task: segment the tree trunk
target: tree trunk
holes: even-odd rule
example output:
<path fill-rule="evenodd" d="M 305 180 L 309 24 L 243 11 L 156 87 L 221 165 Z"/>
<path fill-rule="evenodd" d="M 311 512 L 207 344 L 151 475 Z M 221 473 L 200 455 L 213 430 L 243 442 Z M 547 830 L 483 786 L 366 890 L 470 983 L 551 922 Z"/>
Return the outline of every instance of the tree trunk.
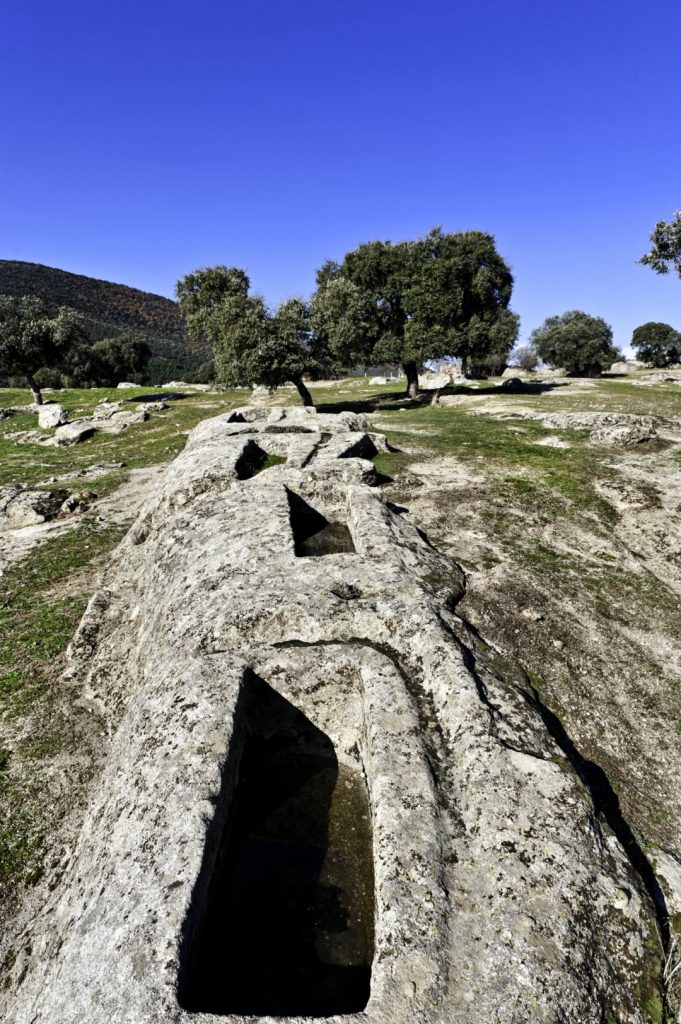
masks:
<path fill-rule="evenodd" d="M 314 403 L 310 393 L 302 379 L 292 381 L 294 382 L 304 406 L 309 407 L 313 407 Z"/>
<path fill-rule="evenodd" d="M 403 368 L 406 376 L 407 384 L 406 395 L 413 399 L 417 398 L 419 393 L 418 376 L 418 367 L 415 362 L 403 363 Z"/>
<path fill-rule="evenodd" d="M 40 389 L 31 375 L 26 375 L 27 382 L 32 394 L 33 400 L 36 405 L 43 405 L 43 401 Z"/>
<path fill-rule="evenodd" d="M 464 378 L 468 376 L 468 356 L 464 355 L 461 360 L 461 372 Z"/>

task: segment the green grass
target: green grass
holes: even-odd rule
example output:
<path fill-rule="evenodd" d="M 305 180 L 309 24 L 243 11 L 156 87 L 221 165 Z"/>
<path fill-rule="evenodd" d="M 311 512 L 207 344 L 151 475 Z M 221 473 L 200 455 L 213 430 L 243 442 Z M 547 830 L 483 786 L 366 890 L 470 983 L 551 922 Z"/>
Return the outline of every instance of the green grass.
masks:
<path fill-rule="evenodd" d="M 86 469 L 95 464 L 123 462 L 128 469 L 152 465 L 170 460 L 182 450 L 186 442 L 186 434 L 201 420 L 248 401 L 248 392 L 234 390 L 222 393 L 186 392 L 187 397 L 170 402 L 168 409 L 152 413 L 144 423 L 134 425 L 117 435 L 96 434 L 77 445 L 61 449 L 32 444 L 19 444 L 7 435 L 20 431 L 37 429 L 37 416 L 32 413 L 20 413 L 0 422 L 0 485 L 19 482 L 32 485 L 69 472 Z M 161 395 L 161 389 L 141 388 L 131 389 L 98 389 L 62 391 L 46 396 L 66 406 L 72 418 L 90 415 L 101 400 L 122 401 L 124 410 L 135 411 L 137 402 L 145 395 Z M 0 403 L 3 407 L 27 404 L 27 392 L 14 389 L 1 389 Z M 99 494 L 116 488 L 124 474 L 114 471 L 107 477 L 98 479 L 95 489 Z M 79 483 L 77 478 L 65 484 L 77 490 Z"/>
<path fill-rule="evenodd" d="M 81 592 L 73 584 L 73 575 L 88 568 L 118 542 L 124 533 L 124 527 L 103 526 L 91 519 L 84 519 L 74 529 L 51 539 L 35 550 L 26 558 L 8 569 L 3 577 L 0 601 L 0 716 L 5 718 L 27 712 L 36 698 L 45 691 L 55 661 L 64 651 L 83 612 L 89 596 L 89 585 Z M 68 592 L 60 596 L 58 586 L 69 580 Z"/>
<path fill-rule="evenodd" d="M 58 673 L 63 664 L 63 653 L 83 613 L 92 585 L 89 570 L 121 537 L 124 529 L 103 526 L 93 520 L 81 520 L 79 527 L 46 542 L 4 574 L 0 599 L 0 716 L 5 732 L 13 723 L 21 735 L 21 720 L 31 721 L 30 734 L 11 751 L 3 749 L 0 764 L 0 899 L 10 899 L 19 888 L 40 878 L 46 837 L 57 821 L 51 820 L 57 809 L 51 806 L 30 763 L 53 758 L 69 741 L 67 720 L 53 715 Z M 58 587 L 68 582 L 68 592 L 60 595 Z M 79 573 L 83 580 L 82 587 L 77 586 Z"/>
<path fill-rule="evenodd" d="M 381 474 L 397 481 L 395 487 L 418 484 L 418 477 L 409 477 L 409 465 L 451 457 L 483 477 L 474 497 L 484 532 L 504 549 L 506 556 L 543 586 L 558 587 L 602 617 L 635 626 L 644 621 L 672 624 L 679 611 L 676 596 L 664 583 L 647 570 L 631 571 L 616 563 L 607 548 L 621 514 L 596 488 L 617 478 L 612 468 L 612 452 L 589 444 L 588 431 L 548 430 L 535 420 L 503 420 L 494 415 L 472 415 L 461 406 L 434 407 L 424 402 L 394 409 L 385 404 L 376 415 L 377 429 L 384 430 L 391 445 L 401 451 L 375 456 L 374 463 Z M 591 551 L 588 557 L 562 550 L 542 541 L 542 528 L 557 525 L 562 533 L 567 522 L 603 540 L 603 552 Z M 603 382 L 597 390 L 614 393 L 622 407 L 629 398 L 638 412 L 649 413 L 648 392 L 658 389 Z M 639 490 L 651 509 L 660 507 L 660 498 L 654 487 L 644 484 Z M 448 494 L 444 484 L 440 502 L 445 516 L 448 502 L 467 500 L 459 489 Z M 550 434 L 565 439 L 570 447 L 558 448 L 535 443 Z M 681 405 L 679 395 L 667 396 L 671 405 Z M 518 396 L 510 395 L 506 404 L 511 412 Z M 479 508 L 482 494 L 489 494 L 489 502 Z M 561 407 L 572 410 L 579 396 Z M 546 410 L 546 397 L 533 400 Z M 530 403 L 525 395 L 520 396 L 522 406 Z"/>
<path fill-rule="evenodd" d="M 533 420 L 523 421 L 520 434 L 517 422 L 501 420 L 485 415 L 472 416 L 460 408 L 424 406 L 402 412 L 385 411 L 380 413 L 380 423 L 385 424 L 389 443 L 399 449 L 418 447 L 422 450 L 412 455 L 380 455 L 375 461 L 381 472 L 392 477 L 396 471 L 406 469 L 411 461 L 423 461 L 424 453 L 431 457 L 451 455 L 466 463 L 482 463 L 482 468 L 503 475 L 502 487 L 513 490 L 515 497 L 528 499 L 546 513 L 556 514 L 568 505 L 590 510 L 605 522 L 612 522 L 617 516 L 611 505 L 599 496 L 593 485 L 600 472 L 600 458 L 584 440 L 584 432 L 548 430 Z M 570 444 L 570 448 L 556 448 L 533 443 L 549 435 L 565 437 Z M 409 428 L 420 431 L 413 434 Z"/>

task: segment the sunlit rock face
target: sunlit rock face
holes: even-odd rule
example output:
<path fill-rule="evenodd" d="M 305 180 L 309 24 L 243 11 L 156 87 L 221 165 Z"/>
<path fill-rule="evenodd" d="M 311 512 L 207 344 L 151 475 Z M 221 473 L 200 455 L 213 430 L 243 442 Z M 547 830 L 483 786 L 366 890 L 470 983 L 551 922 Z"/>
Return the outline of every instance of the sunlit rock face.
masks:
<path fill-rule="evenodd" d="M 660 897 L 654 877 L 603 776 L 584 760 L 521 672 L 486 645 L 454 612 L 464 586 L 463 573 L 381 496 L 371 458 L 385 443 L 355 414 L 319 415 L 312 410 L 256 407 L 204 421 L 195 431 L 121 545 L 70 646 L 69 686 L 102 726 L 102 759 L 78 843 L 45 889 L 45 904 L 13 949 L 0 1002 L 3 1018 L 12 1024 L 187 1024 L 257 1016 L 471 1024 L 527 1022 L 643 1023 L 657 1019 L 663 954 L 653 897 Z"/>

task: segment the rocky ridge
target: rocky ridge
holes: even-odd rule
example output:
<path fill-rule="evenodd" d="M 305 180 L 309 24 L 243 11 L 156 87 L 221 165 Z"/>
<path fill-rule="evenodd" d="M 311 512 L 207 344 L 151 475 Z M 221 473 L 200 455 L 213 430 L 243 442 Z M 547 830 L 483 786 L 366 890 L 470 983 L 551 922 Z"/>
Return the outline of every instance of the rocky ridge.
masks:
<path fill-rule="evenodd" d="M 329 739 L 338 761 L 364 775 L 372 816 L 376 931 L 371 996 L 362 1019 L 468 1022 L 662 1022 L 662 974 L 667 941 L 664 894 L 601 776 L 586 762 L 521 670 L 503 658 L 455 613 L 465 585 L 463 573 L 383 498 L 370 459 L 384 443 L 358 415 L 260 407 L 240 410 L 200 423 L 138 517 L 90 604 L 72 644 L 68 686 L 102 731 L 101 763 L 79 840 L 50 884 L 43 908 L 11 950 L 0 1007 L 11 1024 L 188 1022 L 194 1016 L 182 1006 L 182 980 L 217 850 L 238 775 L 242 703 L 254 686 L 265 686 L 306 717 Z"/>

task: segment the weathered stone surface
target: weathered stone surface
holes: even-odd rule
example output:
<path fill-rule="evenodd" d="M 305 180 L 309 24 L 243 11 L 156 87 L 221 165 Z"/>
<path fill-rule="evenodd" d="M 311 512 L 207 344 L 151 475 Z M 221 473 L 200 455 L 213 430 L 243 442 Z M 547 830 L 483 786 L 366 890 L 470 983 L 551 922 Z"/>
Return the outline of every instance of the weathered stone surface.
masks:
<path fill-rule="evenodd" d="M 36 444 L 40 445 L 49 444 L 53 441 L 51 437 L 46 437 L 40 430 L 23 431 L 13 432 L 5 434 L 5 438 L 13 440 L 18 444 Z"/>
<path fill-rule="evenodd" d="M 453 611 L 465 584 L 461 570 L 384 502 L 371 463 L 362 458 L 363 418 L 347 413 L 333 418 L 302 409 L 243 409 L 200 424 L 141 513 L 87 610 L 70 649 L 70 685 L 102 726 L 102 760 L 79 841 L 54 879 L 46 879 L 44 907 L 14 946 L 0 1000 L 8 1024 L 187 1024 L 195 1018 L 178 1003 L 178 978 L 191 955 L 191 939 L 206 891 L 199 883 L 217 855 L 205 832 L 217 837 L 228 816 L 247 722 L 239 708 L 253 687 L 265 687 L 308 719 L 331 743 L 338 762 L 364 774 L 371 808 L 376 899 L 376 937 L 369 1005 L 357 1020 L 478 1024 L 531 1022 L 649 1024 L 659 991 L 662 955 L 650 892 L 652 871 L 638 847 L 604 806 L 562 728 L 519 669 L 502 661 Z M 299 556 L 306 503 L 328 521 L 348 528 L 354 550 Z M 256 450 L 289 457 L 287 462 L 249 476 Z M 292 727 L 285 715 L 279 726 L 284 737 Z M 206 1024 L 225 1018 L 204 1013 Z"/>
<path fill-rule="evenodd" d="M 56 428 L 54 436 L 43 443 L 60 447 L 75 445 L 85 440 L 93 435 L 95 431 L 95 427 L 90 419 L 79 419 Z"/>
<path fill-rule="evenodd" d="M 590 440 L 594 443 L 617 446 L 628 446 L 657 439 L 659 435 L 654 427 L 642 425 L 622 425 L 624 426 L 600 427 L 590 432 Z"/>
<path fill-rule="evenodd" d="M 96 422 L 96 427 L 99 432 L 110 434 L 117 434 L 122 432 L 129 427 L 143 422 L 148 419 L 148 413 L 143 410 L 134 412 L 122 411 L 117 411 L 106 418 Z"/>
<path fill-rule="evenodd" d="M 67 423 L 68 419 L 68 413 L 65 407 L 58 403 L 51 403 L 38 407 L 38 424 L 41 429 L 51 429 Z"/>
<path fill-rule="evenodd" d="M 42 523 L 54 517 L 59 511 L 66 497 L 68 492 L 64 490 L 47 491 L 26 489 L 18 485 L 10 485 L 0 488 L 0 530 L 17 529 Z"/>
<path fill-rule="evenodd" d="M 569 382 L 570 382 L 574 379 L 566 377 L 566 369 L 563 367 L 556 367 L 552 368 L 545 368 L 540 371 L 541 377 L 551 379 L 564 379 Z"/>
<path fill-rule="evenodd" d="M 546 426 L 562 429 L 587 429 L 592 430 L 604 427 L 635 426 L 642 426 L 654 428 L 661 421 L 659 417 L 649 416 L 641 416 L 625 413 L 597 412 L 586 411 L 584 412 L 573 412 L 538 414 Z"/>
<path fill-rule="evenodd" d="M 450 375 L 444 372 L 432 373 L 434 372 L 429 372 L 419 375 L 418 379 L 419 387 L 423 390 L 434 390 L 446 387 L 451 383 L 451 379 Z"/>
<path fill-rule="evenodd" d="M 670 915 L 677 917 L 681 916 L 681 860 L 661 850 L 656 850 L 653 859 L 657 876 L 664 891 Z"/>
<path fill-rule="evenodd" d="M 164 388 L 187 389 L 204 392 L 208 392 L 214 389 L 212 385 L 208 384 L 190 383 L 182 381 L 172 381 L 168 383 L 161 385 Z"/>
<path fill-rule="evenodd" d="M 548 413 L 519 406 L 502 414 L 503 418 L 540 420 L 544 426 L 554 429 L 590 431 L 590 439 L 595 443 L 617 446 L 625 446 L 661 438 L 675 442 L 681 441 L 681 422 L 656 415 L 642 415 L 622 413 L 586 411 L 582 412 Z M 470 411 L 475 415 L 493 411 L 498 414 L 500 410 L 488 403 Z M 442 404 L 452 402 L 444 398 Z M 465 399 L 463 404 L 469 403 L 470 399 Z"/>
<path fill-rule="evenodd" d="M 150 401 L 152 402 L 139 403 L 137 406 L 137 410 L 141 412 L 150 412 L 161 411 L 169 407 L 165 401 Z"/>
<path fill-rule="evenodd" d="M 91 417 L 96 420 L 104 420 L 109 419 L 115 414 L 122 410 L 122 405 L 121 401 L 111 402 L 107 400 L 102 400 L 95 408 Z"/>
<path fill-rule="evenodd" d="M 94 480 L 102 476 L 107 475 L 113 471 L 124 467 L 125 463 L 121 462 L 113 462 L 109 463 L 98 463 L 86 468 L 78 469 L 56 476 L 50 477 L 40 482 L 43 485 L 50 485 L 57 482 L 71 480 L 86 477 L 90 480 Z"/>
<path fill-rule="evenodd" d="M 466 379 L 463 374 L 459 365 L 443 365 L 438 371 L 427 371 L 419 375 L 419 387 L 424 390 L 435 390 L 440 389 L 452 384 L 457 384 L 465 383 Z"/>
<path fill-rule="evenodd" d="M 274 390 L 262 385 L 260 385 L 253 388 L 251 395 L 251 401 L 256 405 L 265 405 L 273 400 L 275 395 Z"/>
<path fill-rule="evenodd" d="M 645 368 L 646 364 L 637 360 L 621 360 L 613 363 L 608 372 L 611 374 L 619 375 L 624 374 L 631 374 Z"/>
<path fill-rule="evenodd" d="M 502 373 L 502 378 L 514 378 L 530 380 L 535 378 L 536 376 L 534 371 L 527 370 L 517 366 L 509 366 Z"/>
<path fill-rule="evenodd" d="M 134 383 L 128 382 L 120 382 L 117 386 L 118 389 L 130 389 L 139 386 Z"/>

